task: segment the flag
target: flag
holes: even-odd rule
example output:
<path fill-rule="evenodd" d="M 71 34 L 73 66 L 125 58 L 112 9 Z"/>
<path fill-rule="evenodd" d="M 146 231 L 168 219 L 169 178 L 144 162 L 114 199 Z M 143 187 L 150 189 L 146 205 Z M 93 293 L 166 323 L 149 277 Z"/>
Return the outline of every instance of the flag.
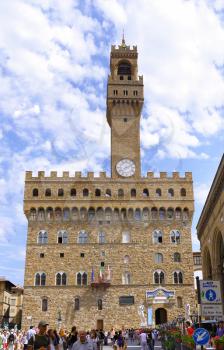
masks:
<path fill-rule="evenodd" d="M 92 266 L 91 277 L 91 282 L 94 282 L 94 271 Z"/>

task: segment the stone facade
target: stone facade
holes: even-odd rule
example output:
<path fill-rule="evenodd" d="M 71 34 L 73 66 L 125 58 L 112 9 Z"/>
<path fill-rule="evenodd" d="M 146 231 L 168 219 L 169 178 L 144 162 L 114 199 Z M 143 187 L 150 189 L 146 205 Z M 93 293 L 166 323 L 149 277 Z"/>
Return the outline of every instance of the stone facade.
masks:
<path fill-rule="evenodd" d="M 112 46 L 111 57 L 111 74 L 108 79 L 107 110 L 107 119 L 111 128 L 111 177 L 104 172 L 97 176 L 90 172 L 84 177 L 79 171 L 73 176 L 66 172 L 60 177 L 54 171 L 48 176 L 41 170 L 36 177 L 30 172 L 26 172 L 24 207 L 24 211 L 28 221 L 28 230 L 24 289 L 23 326 L 28 327 L 31 316 L 34 324 L 40 319 L 47 319 L 52 327 L 59 324 L 69 328 L 74 324 L 81 328 L 139 327 L 147 317 L 148 308 L 152 310 L 154 324 L 172 320 L 185 312 L 185 304 L 194 305 L 193 262 L 191 239 L 191 225 L 194 207 L 193 200 L 192 175 L 188 171 L 182 178 L 176 171 L 169 177 L 165 171 L 156 176 L 150 171 L 146 177 L 141 176 L 140 167 L 140 116 L 144 98 L 143 93 L 143 77 L 137 77 L 137 48 L 126 46 L 124 39 L 118 48 Z M 122 177 L 117 170 L 117 162 L 124 159 L 133 160 L 135 167 L 135 172 Z M 152 298 L 146 298 L 146 292 L 155 290 L 156 295 Z M 122 295 L 126 297 L 126 306 L 120 302 Z M 126 163 L 124 171 L 129 171 Z M 141 313 L 139 305 L 144 305 Z"/>
<path fill-rule="evenodd" d="M 221 284 L 222 294 L 224 296 L 224 190 L 223 192 L 224 184 L 224 155 L 223 155 L 211 187 L 203 209 L 197 225 L 197 234 L 201 244 L 202 262 L 203 279 L 219 280 Z"/>

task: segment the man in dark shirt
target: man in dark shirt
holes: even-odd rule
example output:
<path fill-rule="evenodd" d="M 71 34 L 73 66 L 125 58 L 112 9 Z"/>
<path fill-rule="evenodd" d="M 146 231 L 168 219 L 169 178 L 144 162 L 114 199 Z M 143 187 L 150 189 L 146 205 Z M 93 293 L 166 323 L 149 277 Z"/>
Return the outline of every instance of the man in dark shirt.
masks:
<path fill-rule="evenodd" d="M 44 321 L 40 321 L 38 325 L 39 331 L 39 333 L 31 337 L 28 342 L 28 350 L 40 350 L 38 349 L 45 350 L 50 350 L 50 340 L 46 333 L 47 329 L 48 323 Z"/>

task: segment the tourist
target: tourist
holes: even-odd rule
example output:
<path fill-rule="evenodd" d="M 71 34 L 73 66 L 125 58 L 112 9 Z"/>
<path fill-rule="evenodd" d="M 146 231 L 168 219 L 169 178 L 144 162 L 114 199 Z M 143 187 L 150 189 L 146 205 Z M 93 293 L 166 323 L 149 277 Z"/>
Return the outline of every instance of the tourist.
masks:
<path fill-rule="evenodd" d="M 76 326 L 73 326 L 71 330 L 71 332 L 68 337 L 67 342 L 67 346 L 69 350 L 73 347 L 73 345 L 78 339 L 78 334 Z"/>
<path fill-rule="evenodd" d="M 28 350 L 39 350 L 41 347 L 41 350 L 51 350 L 50 346 L 50 342 L 49 338 L 46 333 L 47 331 L 47 329 L 48 323 L 44 321 L 40 321 L 38 325 L 38 328 L 39 332 L 30 338 L 28 342 Z"/>
<path fill-rule="evenodd" d="M 147 350 L 147 335 L 145 331 L 143 330 L 142 330 L 139 336 L 140 340 L 141 350 Z"/>
<path fill-rule="evenodd" d="M 219 323 L 219 324 L 217 328 L 216 335 L 217 336 L 221 337 L 222 336 L 224 335 L 224 322 L 222 321 L 220 322 Z"/>
<path fill-rule="evenodd" d="M 122 335 L 122 331 L 119 331 L 117 341 L 116 341 L 118 348 L 118 350 L 123 350 L 124 344 L 124 339 Z"/>
<path fill-rule="evenodd" d="M 92 342 L 87 340 L 86 336 L 86 332 L 84 331 L 80 331 L 78 335 L 79 339 L 73 344 L 72 349 L 73 350 L 93 350 L 93 346 Z"/>
<path fill-rule="evenodd" d="M 194 329 L 191 325 L 189 321 L 187 321 L 186 324 L 186 329 L 187 333 L 189 336 L 193 336 L 194 332 Z"/>
<path fill-rule="evenodd" d="M 30 326 L 30 328 L 27 332 L 27 340 L 29 341 L 31 337 L 33 337 L 36 333 L 35 328 L 34 330 L 33 326 Z"/>

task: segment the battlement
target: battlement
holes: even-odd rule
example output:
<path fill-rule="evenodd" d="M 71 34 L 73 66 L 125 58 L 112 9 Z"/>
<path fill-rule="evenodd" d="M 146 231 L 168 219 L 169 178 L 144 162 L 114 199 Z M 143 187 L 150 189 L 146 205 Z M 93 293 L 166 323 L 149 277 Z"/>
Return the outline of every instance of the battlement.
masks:
<path fill-rule="evenodd" d="M 58 175 L 57 171 L 51 171 L 49 176 L 45 176 L 45 171 L 38 171 L 37 176 L 33 175 L 33 171 L 26 171 L 26 176 L 25 181 L 35 180 L 42 180 L 47 181 L 52 180 L 57 180 L 61 181 L 66 180 L 76 181 L 84 180 L 82 181 L 90 180 L 94 181 L 105 180 L 113 181 L 113 179 L 104 172 L 100 172 L 98 176 L 95 175 L 94 172 L 88 172 L 87 175 L 82 174 L 82 172 L 78 171 L 73 175 L 67 171 L 63 171 L 62 176 Z M 156 173 L 152 172 L 147 172 L 147 177 L 141 177 L 138 181 L 145 181 L 155 179 L 158 181 L 161 180 L 192 181 L 192 172 L 185 172 L 185 176 L 180 176 L 179 172 L 173 172 L 171 176 L 168 175 L 167 172 L 161 172 L 157 175 Z M 133 181 L 133 179 L 126 178 L 118 181 L 124 181 L 126 182 Z"/>
<path fill-rule="evenodd" d="M 111 53 L 121 51 L 132 51 L 137 53 L 137 47 L 138 46 L 134 45 L 132 47 L 129 45 L 121 45 L 115 46 L 117 45 L 111 45 Z"/>

